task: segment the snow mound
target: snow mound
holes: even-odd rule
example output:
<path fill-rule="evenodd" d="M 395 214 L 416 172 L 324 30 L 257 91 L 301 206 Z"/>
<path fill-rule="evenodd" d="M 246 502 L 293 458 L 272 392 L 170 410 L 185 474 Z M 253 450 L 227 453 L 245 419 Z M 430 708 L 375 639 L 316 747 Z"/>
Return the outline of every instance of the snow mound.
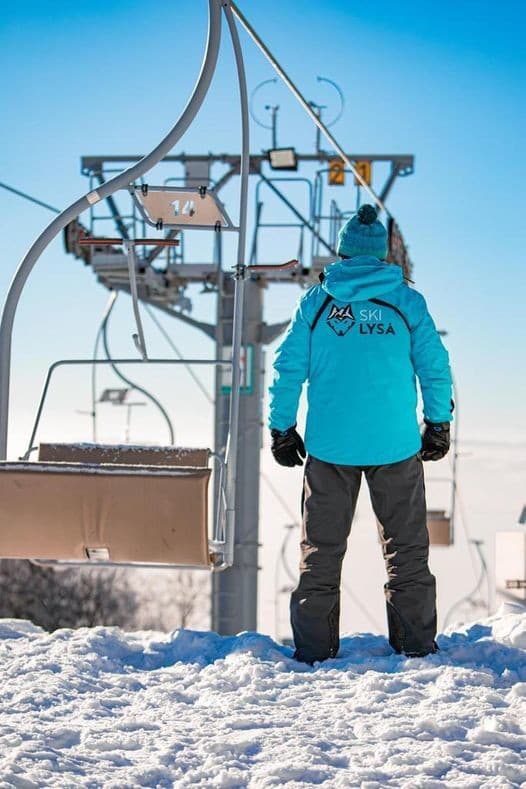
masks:
<path fill-rule="evenodd" d="M 49 634 L 25 621 L 0 620 L 0 669 L 2 690 L 0 708 L 0 785 L 4 787 L 81 786 L 98 787 L 270 787 L 274 786 L 377 787 L 520 787 L 526 777 L 526 612 L 501 610 L 496 616 L 439 637 L 440 653 L 423 659 L 409 659 L 393 654 L 385 638 L 367 633 L 343 638 L 340 657 L 312 668 L 293 662 L 290 649 L 254 632 L 228 638 L 205 632 L 179 630 L 168 636 L 150 632 L 126 633 L 114 628 L 62 630 Z"/>

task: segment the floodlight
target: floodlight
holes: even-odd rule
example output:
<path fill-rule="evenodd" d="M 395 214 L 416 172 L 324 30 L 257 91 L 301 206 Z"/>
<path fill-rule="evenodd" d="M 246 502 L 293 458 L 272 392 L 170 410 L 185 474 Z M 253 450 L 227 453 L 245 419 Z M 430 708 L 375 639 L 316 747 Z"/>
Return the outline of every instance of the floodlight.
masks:
<path fill-rule="evenodd" d="M 298 164 L 295 148 L 291 147 L 286 148 L 276 148 L 268 150 L 268 157 L 271 168 L 275 170 L 297 170 Z"/>

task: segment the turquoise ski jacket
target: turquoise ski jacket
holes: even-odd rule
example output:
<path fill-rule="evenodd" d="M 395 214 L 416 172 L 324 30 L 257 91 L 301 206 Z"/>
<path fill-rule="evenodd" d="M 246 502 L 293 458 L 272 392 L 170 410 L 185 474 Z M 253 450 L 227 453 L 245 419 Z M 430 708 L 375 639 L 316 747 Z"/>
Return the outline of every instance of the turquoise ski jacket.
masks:
<path fill-rule="evenodd" d="M 311 287 L 299 301 L 289 327 L 275 355 L 273 383 L 270 388 L 270 428 L 284 430 L 295 424 L 302 386 L 306 381 L 308 406 L 305 439 L 306 450 L 316 458 L 330 463 L 359 466 L 388 464 L 406 459 L 421 450 L 421 440 L 416 411 L 417 403 L 416 376 L 419 380 L 426 419 L 433 422 L 451 422 L 451 376 L 448 356 L 421 294 L 404 283 L 402 269 L 368 256 L 358 256 L 327 265 L 322 283 Z"/>

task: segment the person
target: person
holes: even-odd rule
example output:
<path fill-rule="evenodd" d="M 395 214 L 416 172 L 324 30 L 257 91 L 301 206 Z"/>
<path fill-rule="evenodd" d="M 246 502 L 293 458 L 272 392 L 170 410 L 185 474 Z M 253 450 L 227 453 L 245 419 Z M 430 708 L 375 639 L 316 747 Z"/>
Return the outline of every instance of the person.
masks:
<path fill-rule="evenodd" d="M 301 297 L 287 331 L 275 354 L 273 381 L 270 387 L 271 450 L 276 461 L 283 466 L 301 465 L 308 451 L 303 481 L 300 580 L 291 597 L 291 619 L 297 660 L 311 664 L 337 655 L 339 647 L 340 589 L 341 568 L 363 474 L 366 480 L 379 531 L 388 578 L 385 588 L 389 642 L 396 652 L 419 657 L 436 651 L 436 582 L 428 567 L 429 540 L 426 523 L 426 503 L 422 461 L 437 461 L 448 453 L 453 406 L 449 359 L 422 295 L 405 282 L 401 267 L 387 263 L 387 233 L 372 205 L 363 205 L 339 232 L 337 252 L 340 258 L 326 267 L 318 283 Z M 296 429 L 297 407 L 304 382 L 308 382 L 305 444 Z M 422 394 L 425 428 L 421 436 L 417 418 L 417 376 Z"/>

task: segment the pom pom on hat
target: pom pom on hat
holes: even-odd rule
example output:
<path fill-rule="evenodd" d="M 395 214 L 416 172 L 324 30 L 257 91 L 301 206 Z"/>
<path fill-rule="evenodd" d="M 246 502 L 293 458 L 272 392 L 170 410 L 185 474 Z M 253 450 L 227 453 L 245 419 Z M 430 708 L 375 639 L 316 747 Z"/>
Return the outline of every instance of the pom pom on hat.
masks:
<path fill-rule="evenodd" d="M 359 209 L 356 215 L 349 219 L 339 231 L 337 253 L 343 257 L 350 258 L 360 255 L 367 255 L 376 257 L 381 260 L 386 260 L 388 248 L 387 232 L 384 226 L 377 218 L 378 214 L 376 208 L 369 204 L 364 204 Z"/>
<path fill-rule="evenodd" d="M 363 204 L 359 209 L 357 213 L 357 218 L 362 224 L 369 225 L 373 224 L 377 220 L 378 213 L 375 207 L 369 204 Z"/>

